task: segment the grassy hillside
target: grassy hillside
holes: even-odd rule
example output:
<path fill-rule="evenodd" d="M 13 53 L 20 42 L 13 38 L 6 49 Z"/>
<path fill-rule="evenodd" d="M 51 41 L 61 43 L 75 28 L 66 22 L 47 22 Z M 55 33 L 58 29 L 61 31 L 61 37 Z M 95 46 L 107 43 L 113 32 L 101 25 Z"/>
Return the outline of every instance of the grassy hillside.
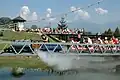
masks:
<path fill-rule="evenodd" d="M 37 40 L 41 40 L 41 37 L 37 34 L 33 33 L 21 32 L 15 32 L 8 30 L 7 30 L 3 32 L 3 36 L 1 37 L 0 38 L 1 40 L 5 40 L 10 41 L 11 40 L 15 40 L 28 39 Z"/>

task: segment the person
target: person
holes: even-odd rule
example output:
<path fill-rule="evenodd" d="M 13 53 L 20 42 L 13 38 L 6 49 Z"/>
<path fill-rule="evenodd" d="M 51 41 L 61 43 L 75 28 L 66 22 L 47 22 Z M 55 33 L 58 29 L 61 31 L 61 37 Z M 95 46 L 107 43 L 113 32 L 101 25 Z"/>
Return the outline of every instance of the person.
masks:
<path fill-rule="evenodd" d="M 112 41 L 112 37 L 109 41 L 109 44 L 114 44 L 113 39 Z"/>
<path fill-rule="evenodd" d="M 87 40 L 88 38 L 88 44 L 92 44 L 92 41 L 88 36 Z"/>
<path fill-rule="evenodd" d="M 81 35 L 79 30 L 78 33 L 78 38 L 77 36 L 78 40 L 77 39 L 78 43 L 81 39 Z"/>
<path fill-rule="evenodd" d="M 55 33 L 55 28 L 53 28 L 53 33 Z"/>
<path fill-rule="evenodd" d="M 112 40 L 114 44 L 118 44 L 119 43 L 118 39 L 113 36 L 112 39 Z"/>
<path fill-rule="evenodd" d="M 109 43 L 107 39 L 107 37 L 105 37 L 104 43 L 107 44 Z"/>
<path fill-rule="evenodd" d="M 103 42 L 101 38 L 99 36 L 98 41 L 100 41 L 100 44 L 103 44 Z"/>

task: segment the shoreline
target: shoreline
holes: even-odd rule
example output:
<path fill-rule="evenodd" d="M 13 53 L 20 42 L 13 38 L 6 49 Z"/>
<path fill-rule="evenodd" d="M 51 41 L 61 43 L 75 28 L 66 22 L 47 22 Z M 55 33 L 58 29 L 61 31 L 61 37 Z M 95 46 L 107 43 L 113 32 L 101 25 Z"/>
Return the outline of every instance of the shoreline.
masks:
<path fill-rule="evenodd" d="M 43 69 L 47 69 L 51 68 L 46 65 L 48 64 L 46 64 L 41 60 L 40 59 L 38 56 L 19 56 L 15 55 L 17 56 L 0 56 L 0 68 L 7 67 L 16 68 L 14 67 L 28 68 L 32 68 L 34 69 L 39 68 Z"/>

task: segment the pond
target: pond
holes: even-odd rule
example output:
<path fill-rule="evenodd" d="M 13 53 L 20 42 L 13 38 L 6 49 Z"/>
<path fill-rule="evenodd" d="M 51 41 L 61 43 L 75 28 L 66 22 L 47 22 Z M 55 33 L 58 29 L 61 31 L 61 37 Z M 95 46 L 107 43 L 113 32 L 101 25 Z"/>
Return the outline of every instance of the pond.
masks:
<path fill-rule="evenodd" d="M 39 70 L 32 69 L 28 69 L 23 71 L 24 74 L 21 75 L 21 74 L 17 76 L 16 76 L 12 74 L 13 72 L 13 68 L 0 68 L 0 80 L 40 80 L 40 78 L 48 76 L 51 76 L 53 74 L 48 74 L 47 72 L 43 72 Z M 17 74 L 17 73 L 16 72 L 16 74 Z"/>
<path fill-rule="evenodd" d="M 12 72 L 13 68 L 0 68 L 0 80 L 118 80 L 120 79 L 120 75 L 119 77 L 120 74 L 113 73 L 111 72 L 102 72 L 91 70 L 87 70 L 83 71 L 83 70 L 76 74 L 71 74 L 73 73 L 69 74 L 65 74 L 60 76 L 61 75 L 49 74 L 46 72 L 41 71 L 36 69 L 37 70 L 28 69 L 24 70 L 24 73 L 26 73 L 22 76 L 16 77 L 12 75 Z"/>

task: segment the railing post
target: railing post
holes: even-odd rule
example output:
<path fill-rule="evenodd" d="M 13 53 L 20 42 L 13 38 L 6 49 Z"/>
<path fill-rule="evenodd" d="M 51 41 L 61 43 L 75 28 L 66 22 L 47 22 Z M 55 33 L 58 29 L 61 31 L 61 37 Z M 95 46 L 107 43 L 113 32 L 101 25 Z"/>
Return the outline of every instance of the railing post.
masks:
<path fill-rule="evenodd" d="M 35 50 L 34 52 L 31 46 L 31 44 L 27 44 L 34 55 L 35 53 L 36 55 Z"/>
<path fill-rule="evenodd" d="M 65 50 L 63 48 L 61 44 L 58 45 L 61 47 L 61 48 L 64 54 L 65 54 Z M 65 45 L 64 44 L 64 46 L 65 46 Z"/>
<path fill-rule="evenodd" d="M 55 52 L 56 48 L 57 50 L 58 45 L 58 43 L 53 50 L 52 52 Z"/>
<path fill-rule="evenodd" d="M 17 54 L 18 54 L 14 47 L 11 45 L 10 45 L 14 51 L 16 55 Z"/>
<path fill-rule="evenodd" d="M 18 53 L 19 54 L 22 52 L 26 45 L 25 43 Z"/>

